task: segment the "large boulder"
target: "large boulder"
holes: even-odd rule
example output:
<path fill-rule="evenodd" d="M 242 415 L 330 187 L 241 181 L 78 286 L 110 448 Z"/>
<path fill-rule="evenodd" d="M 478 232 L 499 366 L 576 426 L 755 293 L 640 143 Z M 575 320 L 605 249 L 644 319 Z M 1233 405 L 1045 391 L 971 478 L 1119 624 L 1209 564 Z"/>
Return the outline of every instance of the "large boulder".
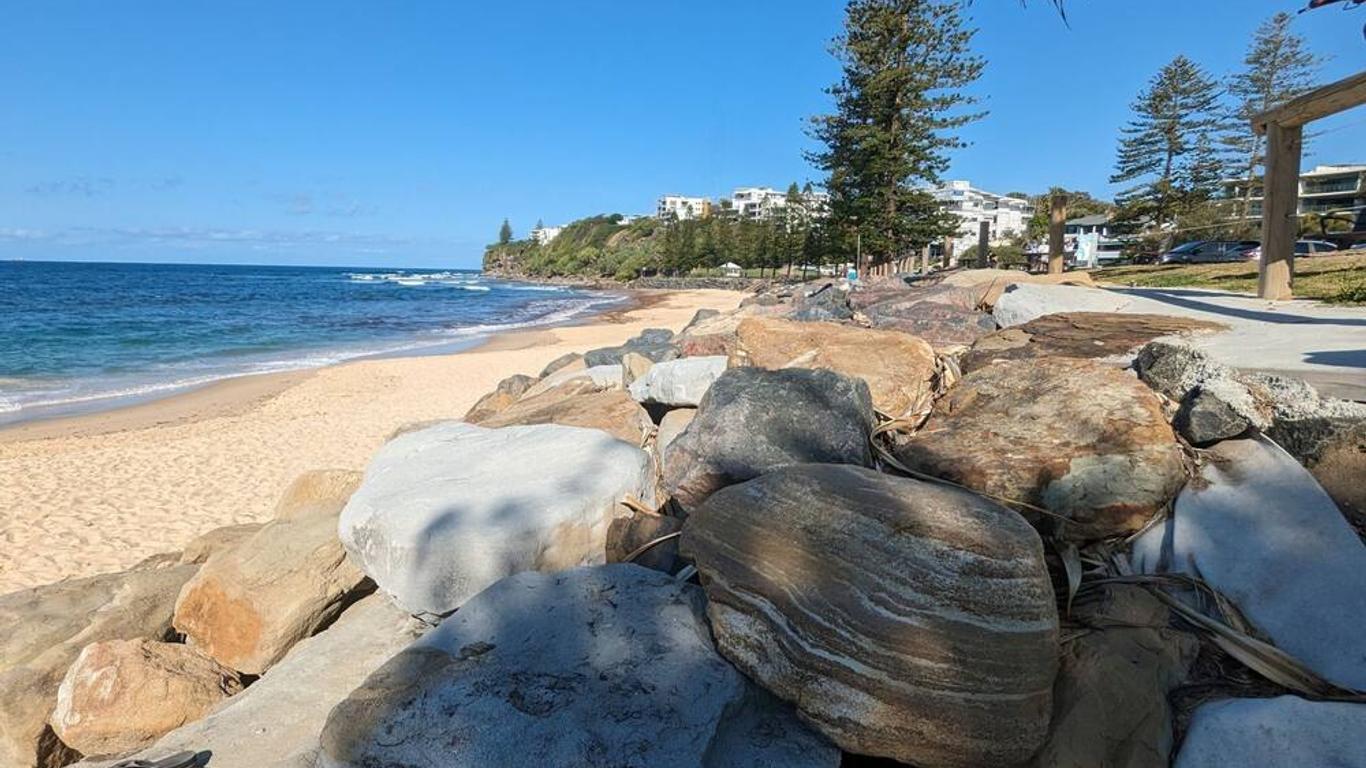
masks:
<path fill-rule="evenodd" d="M 117 756 L 144 748 L 166 733 L 202 717 L 221 702 L 242 690 L 241 676 L 188 646 L 140 639 L 95 642 L 85 647 L 67 672 L 59 688 L 56 706 L 50 722 L 60 740 L 88 756 Z"/>
<path fill-rule="evenodd" d="M 694 511 L 685 525 L 681 552 L 694 559 L 709 599 L 708 611 L 720 651 L 750 677 L 797 707 L 801 716 L 850 753 L 894 758 L 923 767 L 1009 765 L 1023 761 L 1042 745 L 1048 727 L 1052 686 L 1057 667 L 1058 618 L 1040 537 L 1017 513 L 968 492 L 848 466 L 802 465 L 772 471 L 755 480 L 719 491 Z"/>
<path fill-rule="evenodd" d="M 1195 712 L 1174 765 L 1178 768 L 1223 768 L 1227 766 L 1259 766 L 1263 768 L 1306 768 L 1313 766 L 1340 768 L 1366 768 L 1366 704 L 1328 701 L 1315 702 L 1287 695 L 1266 699 L 1227 699 L 1203 704 Z"/>
<path fill-rule="evenodd" d="M 740 323 L 737 330 L 739 346 L 733 357 L 737 364 L 769 369 L 798 368 L 827 369 L 864 380 L 869 387 L 874 407 L 894 417 L 904 416 L 924 404 L 931 395 L 936 366 L 935 352 L 928 343 L 902 333 L 871 330 L 825 323 L 802 323 L 772 318 L 749 318 Z"/>
<path fill-rule="evenodd" d="M 622 389 L 623 367 L 619 364 L 582 368 L 568 366 L 545 377 L 530 387 L 521 396 L 525 398 L 530 398 L 558 388 L 565 389 L 571 394 L 580 394 L 598 391 Z"/>
<path fill-rule="evenodd" d="M 1017 326 L 1002 330 L 978 340 L 960 361 L 960 369 L 967 372 L 1001 359 L 1031 359 L 1043 357 L 1095 358 L 1124 356 L 1156 338 L 1169 335 L 1218 330 L 1224 326 L 1188 318 L 1160 315 L 1132 314 L 1096 312 L 1077 312 L 1046 315 Z"/>
<path fill-rule="evenodd" d="M 1144 382 L 1181 405 L 1177 422 L 1190 441 L 1201 445 L 1236 436 L 1255 428 L 1272 438 L 1312 472 L 1347 516 L 1366 526 L 1366 484 L 1359 479 L 1366 475 L 1366 404 L 1321 397 L 1313 387 L 1297 379 L 1237 370 L 1214 361 L 1204 352 L 1178 344 L 1154 342 L 1141 349 L 1133 364 Z"/>
<path fill-rule="evenodd" d="M 588 367 L 616 365 L 621 364 L 623 355 L 629 352 L 643 356 L 655 362 L 671 360 L 679 356 L 678 349 L 673 343 L 674 335 L 670 329 L 645 329 L 638 335 L 619 346 L 596 349 L 585 353 L 584 360 Z"/>
<path fill-rule="evenodd" d="M 828 282 L 793 293 L 792 308 L 787 314 L 790 319 L 802 322 L 814 322 L 818 321 L 837 322 L 851 319 L 853 315 L 849 300 L 848 289 L 840 287 L 833 283 Z"/>
<path fill-rule="evenodd" d="M 79 755 L 57 738 L 48 724 L 64 674 L 85 646 L 99 641 L 136 638 L 163 639 L 171 632 L 171 619 L 177 593 L 198 568 L 193 564 L 136 570 L 65 581 L 0 596 L 0 662 L 0 764 L 9 768 L 36 768 L 63 765 Z"/>
<path fill-rule="evenodd" d="M 373 671 L 409 644 L 424 627 L 378 594 L 365 597 L 347 609 L 329 629 L 297 644 L 288 655 L 245 691 L 232 697 L 208 716 L 169 733 L 133 758 L 151 760 L 182 751 L 211 752 L 210 768 L 317 768 L 319 735 L 330 711 Z M 108 768 L 107 762 L 82 762 L 78 768 Z"/>
<path fill-rule="evenodd" d="M 514 403 L 529 389 L 537 383 L 539 379 L 517 373 L 500 381 L 494 390 L 480 398 L 465 415 L 465 421 L 477 422 L 500 412 Z"/>
<path fill-rule="evenodd" d="M 332 621 L 365 584 L 365 574 L 348 560 L 336 533 L 339 511 L 356 487 L 356 473 L 323 472 L 307 474 L 293 485 L 281 504 L 286 516 L 270 521 L 252 536 L 210 558 L 182 590 L 176 605 L 175 626 L 192 644 L 222 664 L 247 674 L 260 675 L 297 643 Z"/>
<path fill-rule="evenodd" d="M 523 572 L 497 582 L 469 600 L 441 626 L 391 659 L 334 709 L 322 733 L 321 765 L 327 768 L 363 768 L 401 765 L 416 768 L 631 765 L 665 768 L 738 768 L 742 766 L 837 767 L 840 752 L 798 721 L 791 710 L 752 684 L 715 652 L 703 613 L 704 598 L 697 588 L 635 565 L 611 565 L 552 574 Z"/>
<path fill-rule="evenodd" d="M 1081 593 L 1072 607 L 1071 620 L 1083 628 L 1062 646 L 1061 665 L 1054 689 L 1052 722 L 1048 742 L 1031 763 L 1038 768 L 1164 768 L 1169 765 L 1174 743 L 1169 692 L 1184 682 L 1201 647 L 1195 636 L 1170 628 L 1170 610 L 1142 586 L 1114 585 Z"/>
<path fill-rule="evenodd" d="M 523 399 L 496 414 L 483 418 L 465 420 L 484 427 L 495 428 L 518 425 L 555 424 L 601 430 L 631 444 L 639 445 L 654 425 L 645 409 L 623 390 L 607 390 L 578 394 L 569 389 L 560 387 Z"/>
<path fill-rule="evenodd" d="M 979 310 L 977 293 L 969 289 L 938 286 L 910 288 L 903 284 L 898 287 L 875 288 L 859 291 L 850 296 L 857 318 L 876 329 L 900 331 L 922 339 L 937 348 L 971 344 L 979 338 L 996 330 L 996 323 L 990 314 Z"/>
<path fill-rule="evenodd" d="M 1003 361 L 970 373 L 936 405 L 929 421 L 918 435 L 895 448 L 897 458 L 910 467 L 998 498 L 1043 508 L 1067 520 L 1058 532 L 1070 540 L 1083 541 L 1136 531 L 1167 504 L 1185 480 L 1181 449 L 1164 416 L 1161 401 L 1128 372 L 1090 360 L 1059 358 L 1044 366 L 1032 361 Z"/>
<path fill-rule="evenodd" d="M 631 384 L 629 389 L 631 397 L 640 402 L 674 407 L 685 406 L 696 406 L 713 383 L 727 368 L 727 357 L 689 357 L 655 364 Z"/>
<path fill-rule="evenodd" d="M 1366 689 L 1366 548 L 1312 476 L 1280 448 L 1264 439 L 1226 441 L 1212 448 L 1199 482 L 1193 482 L 1178 496 L 1171 517 L 1138 538 L 1133 547 L 1133 565 L 1143 573 L 1180 572 L 1199 576 L 1233 602 L 1244 616 L 1279 647 L 1334 683 L 1347 688 Z"/>
<path fill-rule="evenodd" d="M 620 502 L 631 496 L 651 506 L 655 483 L 653 463 L 647 452 L 598 430 L 548 424 L 488 429 L 455 421 L 399 437 L 379 450 L 372 459 L 362 485 L 341 515 L 340 536 L 352 559 L 403 607 L 417 614 L 445 615 L 499 578 L 525 570 L 552 570 L 603 562 L 607 531 L 613 519 L 626 513 Z"/>
<path fill-rule="evenodd" d="M 719 488 L 748 480 L 781 466 L 804 463 L 844 463 L 868 466 L 872 464 L 870 437 L 875 419 L 866 383 L 826 370 L 791 369 L 770 371 L 753 368 L 733 368 L 726 371 L 706 393 L 691 424 L 667 449 L 663 469 L 664 489 L 686 508 L 694 507 Z"/>
<path fill-rule="evenodd" d="M 186 544 L 178 559 L 181 564 L 203 564 L 212 556 L 221 551 L 235 547 L 242 541 L 255 534 L 265 524 L 261 523 L 246 523 L 215 528 L 196 537 Z"/>
<path fill-rule="evenodd" d="M 557 357 L 545 366 L 537 378 L 545 378 L 556 372 L 567 369 L 583 369 L 587 367 L 583 360 L 583 356 L 581 353 L 571 352 Z"/>
<path fill-rule="evenodd" d="M 1023 324 L 1049 314 L 1086 312 L 1097 313 L 1114 313 L 1133 303 L 1133 297 L 1101 289 L 1068 285 L 1022 284 L 1009 285 L 994 303 L 993 316 L 999 326 L 1006 328 Z"/>

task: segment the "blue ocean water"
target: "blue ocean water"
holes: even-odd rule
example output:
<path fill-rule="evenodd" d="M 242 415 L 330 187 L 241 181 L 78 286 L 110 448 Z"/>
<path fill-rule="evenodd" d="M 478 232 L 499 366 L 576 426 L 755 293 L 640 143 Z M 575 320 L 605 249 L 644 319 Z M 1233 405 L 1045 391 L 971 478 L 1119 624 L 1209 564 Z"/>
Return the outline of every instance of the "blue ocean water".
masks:
<path fill-rule="evenodd" d="M 561 322 L 622 300 L 612 294 L 488 279 L 473 271 L 404 270 L 288 267 L 38 262 L 0 262 L 0 423 L 108 407 L 173 392 L 231 376 L 320 366 L 367 355 L 419 353 L 454 348 L 500 330 Z"/>

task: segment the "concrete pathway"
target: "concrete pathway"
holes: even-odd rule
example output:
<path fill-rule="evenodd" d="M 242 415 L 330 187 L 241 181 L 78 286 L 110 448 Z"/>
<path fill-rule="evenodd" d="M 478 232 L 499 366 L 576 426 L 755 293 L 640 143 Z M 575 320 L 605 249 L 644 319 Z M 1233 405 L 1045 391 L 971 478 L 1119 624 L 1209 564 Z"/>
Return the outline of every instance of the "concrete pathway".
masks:
<path fill-rule="evenodd" d="M 1300 378 L 1314 385 L 1324 395 L 1366 402 L 1366 307 L 1343 307 L 1306 300 L 1272 302 L 1246 294 L 1191 288 L 1109 288 L 1105 290 L 1132 296 L 1134 300 L 1121 308 L 1120 312 L 1178 315 L 1216 322 L 1229 326 L 1229 331 L 1192 337 L 1189 342 L 1220 362 L 1246 370 L 1258 370 Z"/>

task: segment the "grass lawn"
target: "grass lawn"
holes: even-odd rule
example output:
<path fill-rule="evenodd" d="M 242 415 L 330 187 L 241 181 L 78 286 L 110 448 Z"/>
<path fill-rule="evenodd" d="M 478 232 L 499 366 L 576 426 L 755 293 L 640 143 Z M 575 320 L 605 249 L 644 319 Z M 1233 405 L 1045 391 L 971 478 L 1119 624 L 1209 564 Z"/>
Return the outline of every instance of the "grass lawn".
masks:
<path fill-rule="evenodd" d="M 1104 268 L 1090 272 L 1093 279 L 1100 282 L 1143 287 L 1198 287 L 1252 293 L 1257 291 L 1258 265 L 1254 262 L 1186 265 L 1128 266 Z M 1296 259 L 1293 289 L 1296 297 L 1345 304 L 1366 304 L 1366 253 L 1359 252 Z"/>

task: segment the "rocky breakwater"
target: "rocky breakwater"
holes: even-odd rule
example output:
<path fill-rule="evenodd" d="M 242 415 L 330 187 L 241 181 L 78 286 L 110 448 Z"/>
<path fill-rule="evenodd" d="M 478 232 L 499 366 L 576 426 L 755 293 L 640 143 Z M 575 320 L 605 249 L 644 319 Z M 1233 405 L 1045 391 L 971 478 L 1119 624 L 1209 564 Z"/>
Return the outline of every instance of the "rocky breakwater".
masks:
<path fill-rule="evenodd" d="M 756 295 L 735 313 L 701 314 L 677 334 L 664 329 L 508 378 L 465 418 L 400 428 L 363 472 L 310 472 L 285 495 L 274 521 L 220 529 L 129 571 L 0 597 L 0 765 L 49 768 L 108 751 L 151 761 L 185 749 L 211 753 L 211 768 L 584 765 L 739 766 L 1152 766 L 1238 763 L 1359 765 L 1365 665 L 1360 651 L 1366 550 L 1345 517 L 1352 484 L 1360 407 L 1322 398 L 1302 384 L 1220 371 L 1152 337 L 1200 330 L 1165 317 L 1123 316 L 1069 304 L 1074 289 L 1009 291 L 1011 275 L 958 272 L 939 280 L 781 286 Z M 1023 320 L 998 332 L 986 309 L 1003 302 Z"/>

